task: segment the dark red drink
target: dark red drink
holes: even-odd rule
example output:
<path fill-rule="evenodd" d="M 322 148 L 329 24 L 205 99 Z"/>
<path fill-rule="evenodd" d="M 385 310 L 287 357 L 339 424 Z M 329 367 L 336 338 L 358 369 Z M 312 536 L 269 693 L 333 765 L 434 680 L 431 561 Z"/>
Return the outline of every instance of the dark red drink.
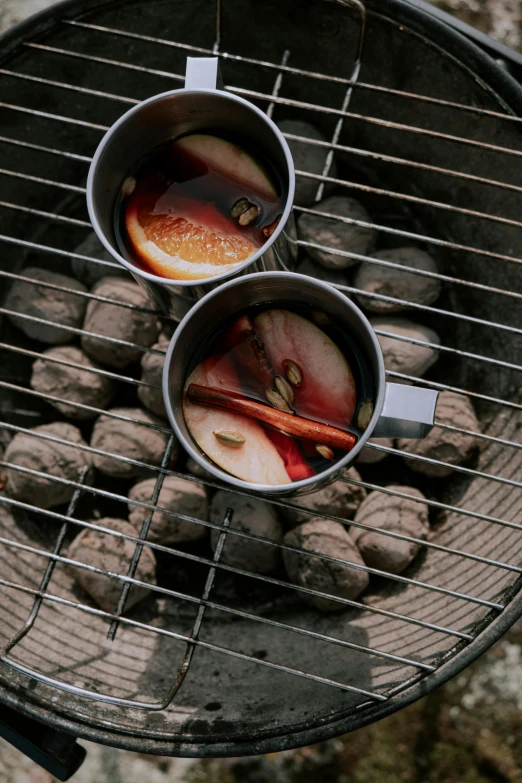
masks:
<path fill-rule="evenodd" d="M 373 383 L 362 353 L 351 339 L 340 333 L 330 322 L 321 326 L 313 322 L 313 315 L 279 305 L 252 308 L 217 331 L 214 337 L 196 356 L 185 385 L 184 408 L 185 420 L 195 442 L 211 461 L 238 478 L 257 484 L 284 484 L 312 477 L 342 458 L 355 444 L 361 431 L 365 428 L 363 412 L 372 407 Z"/>
<path fill-rule="evenodd" d="M 118 219 L 118 231 L 124 255 L 144 270 L 163 277 L 190 280 L 211 277 L 231 270 L 258 250 L 272 233 L 282 212 L 280 194 L 276 180 L 258 158 L 238 145 L 218 136 L 206 134 L 192 134 L 163 146 L 123 183 Z"/>

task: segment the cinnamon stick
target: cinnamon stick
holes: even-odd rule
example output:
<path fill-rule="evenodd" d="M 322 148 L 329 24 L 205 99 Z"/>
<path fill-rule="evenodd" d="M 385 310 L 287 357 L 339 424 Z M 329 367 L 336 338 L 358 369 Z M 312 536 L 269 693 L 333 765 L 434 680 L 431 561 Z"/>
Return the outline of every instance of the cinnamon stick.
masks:
<path fill-rule="evenodd" d="M 198 384 L 189 384 L 186 393 L 189 400 L 194 403 L 227 409 L 261 421 L 294 436 L 305 438 L 314 442 L 349 451 L 354 447 L 356 440 L 354 435 L 337 428 L 280 411 L 269 406 L 253 401 L 238 394 L 220 388 L 203 386 Z"/>

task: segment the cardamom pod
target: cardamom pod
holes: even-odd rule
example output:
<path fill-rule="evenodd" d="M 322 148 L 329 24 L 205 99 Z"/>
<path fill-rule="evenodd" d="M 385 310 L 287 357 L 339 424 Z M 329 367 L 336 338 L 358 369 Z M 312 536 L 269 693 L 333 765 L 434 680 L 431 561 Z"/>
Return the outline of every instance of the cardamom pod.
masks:
<path fill-rule="evenodd" d="M 277 391 L 283 398 L 288 405 L 291 406 L 293 402 L 294 398 L 293 390 L 288 382 L 284 378 L 280 376 L 276 376 L 274 379 L 274 383 Z"/>
<path fill-rule="evenodd" d="M 231 217 L 234 219 L 238 218 L 243 213 L 251 206 L 251 202 L 247 198 L 243 197 L 236 201 L 231 210 Z"/>
<path fill-rule="evenodd" d="M 135 178 L 129 175 L 124 181 L 121 188 L 121 194 L 122 198 L 126 198 L 132 194 L 136 188 L 137 182 Z"/>
<path fill-rule="evenodd" d="M 330 323 L 330 320 L 327 314 L 321 311 L 313 310 L 311 313 L 311 317 L 314 322 L 319 325 L 326 325 Z"/>
<path fill-rule="evenodd" d="M 334 461 L 335 457 L 333 450 L 329 446 L 323 445 L 316 445 L 316 451 L 325 459 L 330 461 Z"/>
<path fill-rule="evenodd" d="M 372 400 L 368 400 L 363 402 L 360 408 L 357 419 L 357 425 L 359 429 L 364 430 L 368 427 L 373 414 L 374 408 Z"/>
<path fill-rule="evenodd" d="M 256 220 L 260 213 L 260 209 L 256 204 L 252 204 L 249 208 L 240 215 L 238 221 L 240 226 L 247 226 L 255 220 Z"/>
<path fill-rule="evenodd" d="M 280 393 L 272 389 L 266 389 L 265 395 L 269 403 L 274 407 L 286 413 L 293 414 L 292 410 L 287 403 Z"/>
<path fill-rule="evenodd" d="M 289 382 L 295 386 L 300 386 L 303 380 L 302 372 L 294 362 L 288 361 L 285 367 L 286 376 Z"/>
<path fill-rule="evenodd" d="M 213 431 L 213 434 L 218 441 L 223 445 L 227 446 L 231 448 L 240 448 L 245 442 L 245 437 L 239 433 L 231 431 Z"/>

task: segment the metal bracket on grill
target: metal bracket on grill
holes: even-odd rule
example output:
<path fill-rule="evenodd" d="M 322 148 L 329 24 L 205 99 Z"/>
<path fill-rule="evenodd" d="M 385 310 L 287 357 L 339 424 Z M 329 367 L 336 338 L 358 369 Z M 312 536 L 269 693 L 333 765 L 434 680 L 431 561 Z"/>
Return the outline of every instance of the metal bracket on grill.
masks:
<path fill-rule="evenodd" d="M 4 706 L 0 718 L 0 736 L 60 781 L 68 781 L 80 767 L 86 756 L 86 750 L 76 742 L 76 738 L 65 733 L 54 729 Z"/>
<path fill-rule="evenodd" d="M 357 82 L 360 74 L 362 58 L 364 48 L 366 29 L 366 8 L 364 4 L 361 0 L 335 0 L 340 4 L 356 11 L 359 15 L 360 20 L 359 37 L 354 62 L 354 66 L 350 78 L 350 82 L 341 106 L 341 111 L 346 113 L 350 104 L 353 92 L 353 87 Z M 331 146 L 328 152 L 322 174 L 322 178 L 318 186 L 315 198 L 316 203 L 320 202 L 323 198 L 324 194 L 325 182 L 324 178 L 328 177 L 330 173 L 334 157 L 334 147 L 339 141 L 344 123 L 344 117 L 340 116 L 336 124 L 331 141 Z"/>
<path fill-rule="evenodd" d="M 228 508 L 223 518 L 222 528 L 208 573 L 204 589 L 198 602 L 199 606 L 190 636 L 178 636 L 186 642 L 185 656 L 178 672 L 166 694 L 159 702 L 146 702 L 105 695 L 69 684 L 63 681 L 47 676 L 36 670 L 9 659 L 6 655 L 32 628 L 43 599 L 47 597 L 44 591 L 50 580 L 68 525 L 68 521 L 63 525 L 52 557 L 46 570 L 35 599 L 35 603 L 29 619 L 22 630 L 9 642 L 0 658 L 2 662 L 39 682 L 53 686 L 63 691 L 97 701 L 140 709 L 162 711 L 170 705 L 185 679 L 192 661 L 195 648 L 199 641 L 199 636 L 209 597 L 214 585 L 216 566 L 220 561 L 223 548 L 233 516 L 233 510 Z M 115 633 L 120 622 L 127 592 L 123 588 L 116 614 L 112 615 L 97 609 L 90 610 L 92 614 L 107 616 Z M 134 573 L 143 544 L 138 544 L 128 573 Z M 77 489 L 69 507 L 69 518 L 75 509 L 80 493 Z M 140 535 L 146 536 L 152 517 L 152 511 L 145 520 Z M 172 449 L 172 437 L 165 451 L 163 463 L 167 463 Z M 161 488 L 161 481 L 156 486 L 158 496 Z M 113 638 L 109 631 L 108 638 Z M 86 477 L 83 473 L 82 480 Z"/>
<path fill-rule="evenodd" d="M 41 580 L 38 593 L 36 592 L 32 610 L 28 619 L 22 628 L 7 644 L 4 649 L 0 651 L 0 658 L 5 661 L 8 655 L 13 649 L 30 631 L 36 620 L 42 604 L 44 594 L 53 574 L 56 564 L 56 560 L 49 558 L 47 566 Z M 77 505 L 82 493 L 84 484 L 88 474 L 88 469 L 86 466 L 81 472 L 79 478 L 79 485 L 76 489 L 67 509 L 68 517 L 72 517 L 75 513 Z M 58 534 L 53 551 L 53 555 L 59 555 L 62 549 L 66 534 L 69 527 L 69 522 L 64 522 Z"/>

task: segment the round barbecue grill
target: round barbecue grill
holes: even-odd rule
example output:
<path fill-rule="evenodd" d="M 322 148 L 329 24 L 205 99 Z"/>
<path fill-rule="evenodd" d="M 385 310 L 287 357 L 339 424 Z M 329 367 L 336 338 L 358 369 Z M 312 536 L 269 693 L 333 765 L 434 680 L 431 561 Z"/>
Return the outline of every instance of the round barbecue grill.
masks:
<path fill-rule="evenodd" d="M 84 199 L 88 164 L 105 130 L 134 103 L 182 84 L 186 56 L 218 54 L 226 88 L 256 103 L 274 118 L 308 120 L 323 132 L 338 164 L 334 178 L 329 157 L 323 175 L 298 172 L 317 181 L 319 200 L 325 183 L 363 201 L 389 247 L 421 243 L 439 260 L 444 293 L 435 306 L 411 305 L 412 318 L 434 327 L 442 337 L 437 364 L 421 382 L 432 389 L 460 391 L 471 399 L 481 423 L 479 456 L 441 481 L 424 483 L 432 530 L 422 553 L 402 577 L 376 573 L 370 589 L 338 613 L 322 616 L 299 600 L 302 590 L 279 576 L 251 574 L 220 562 L 220 545 L 214 555 L 146 543 L 135 533 L 135 555 L 118 578 L 123 593 L 135 579 L 136 561 L 143 545 L 155 552 L 163 576 L 149 599 L 127 612 L 122 598 L 112 614 L 99 610 L 76 585 L 67 568 L 66 544 L 74 534 L 105 516 L 126 516 L 126 485 L 97 481 L 91 488 L 79 474 L 70 506 L 46 511 L 0 492 L 0 641 L 2 652 L 0 701 L 14 710 L 72 735 L 136 751 L 179 756 L 231 756 L 272 751 L 314 742 L 361 727 L 415 700 L 458 672 L 500 637 L 522 612 L 522 586 L 521 299 L 522 90 L 492 59 L 441 22 L 399 0 L 367 0 L 366 11 L 360 3 L 286 0 L 190 0 L 71 0 L 29 21 L 3 37 L 1 69 L 2 130 L 0 138 L 1 290 L 5 292 L 29 264 L 69 273 L 73 259 L 95 265 L 111 263 L 75 251 L 91 232 Z M 0 432 L 17 433 L 58 417 L 42 395 L 29 387 L 30 367 L 43 348 L 10 324 L 1 306 Z M 384 505 L 404 467 L 396 447 L 384 468 L 361 469 L 363 488 L 381 492 Z M 164 476 L 174 474 L 216 488 L 217 484 L 168 468 L 173 441 L 170 436 L 161 468 L 149 468 L 157 484 L 152 502 L 139 504 L 152 514 Z M 133 404 L 140 373 L 98 370 L 118 377 L 120 405 Z M 217 527 L 222 539 L 235 534 L 227 514 Z M 390 371 L 389 380 L 415 383 L 418 379 Z M 338 286 L 349 295 L 357 288 Z"/>

